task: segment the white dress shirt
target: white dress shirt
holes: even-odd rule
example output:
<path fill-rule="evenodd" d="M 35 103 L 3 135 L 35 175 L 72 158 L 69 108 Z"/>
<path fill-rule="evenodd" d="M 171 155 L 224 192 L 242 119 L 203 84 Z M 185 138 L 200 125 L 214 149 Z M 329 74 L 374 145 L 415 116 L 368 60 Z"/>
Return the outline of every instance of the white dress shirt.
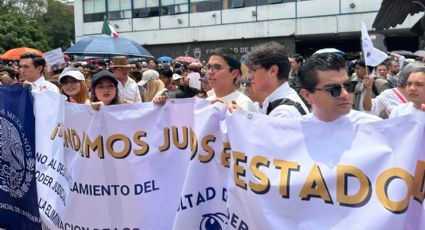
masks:
<path fill-rule="evenodd" d="M 121 99 L 122 100 L 129 100 L 135 103 L 140 103 L 142 102 L 140 93 L 139 88 L 136 82 L 131 78 L 127 76 L 127 79 L 125 84 L 124 87 L 120 81 L 118 81 L 118 90 L 119 96 Z"/>

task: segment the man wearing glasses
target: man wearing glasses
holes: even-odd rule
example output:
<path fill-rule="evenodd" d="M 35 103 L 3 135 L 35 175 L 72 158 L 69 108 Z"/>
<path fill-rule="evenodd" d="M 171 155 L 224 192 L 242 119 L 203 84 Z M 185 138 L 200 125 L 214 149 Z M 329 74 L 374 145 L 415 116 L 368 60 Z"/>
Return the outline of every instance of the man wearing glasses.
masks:
<path fill-rule="evenodd" d="M 301 86 L 301 94 L 312 106 L 312 114 L 302 117 L 306 120 L 321 122 L 341 122 L 350 121 L 354 123 L 362 123 L 381 120 L 379 117 L 353 110 L 352 111 L 353 95 L 357 82 L 349 80 L 346 67 L 345 61 L 343 57 L 334 53 L 324 53 L 322 54 L 316 54 L 309 58 L 301 68 L 299 75 Z"/>
<path fill-rule="evenodd" d="M 290 62 L 283 46 L 276 42 L 272 42 L 259 45 L 255 47 L 247 54 L 246 60 L 246 64 L 249 69 L 249 73 L 248 77 L 250 86 L 257 93 L 267 95 L 258 111 L 264 114 L 276 117 L 296 118 L 308 113 L 308 110 L 304 103 L 295 90 L 291 88 L 288 83 L 288 79 L 290 68 Z"/>
<path fill-rule="evenodd" d="M 237 90 L 239 86 L 238 79 L 241 74 L 241 65 L 233 51 L 229 48 L 218 48 L 213 50 L 211 54 L 207 66 L 207 74 L 208 82 L 213 92 L 208 92 L 208 96 L 207 100 L 214 102 L 220 102 L 227 105 L 238 104 L 244 111 L 256 111 L 256 106 L 247 96 Z"/>

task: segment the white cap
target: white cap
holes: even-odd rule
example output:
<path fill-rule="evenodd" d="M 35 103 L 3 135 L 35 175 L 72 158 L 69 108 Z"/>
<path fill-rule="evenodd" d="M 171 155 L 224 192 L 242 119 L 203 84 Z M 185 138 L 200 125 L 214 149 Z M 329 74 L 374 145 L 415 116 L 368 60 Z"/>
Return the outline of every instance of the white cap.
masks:
<path fill-rule="evenodd" d="M 159 73 L 155 70 L 149 69 L 145 71 L 144 71 L 142 76 L 142 80 L 137 83 L 139 86 L 143 86 L 144 85 L 150 80 L 155 80 L 159 79 Z"/>
<path fill-rule="evenodd" d="M 175 73 L 175 74 L 172 75 L 172 80 L 177 80 L 182 78 L 181 75 Z"/>
<path fill-rule="evenodd" d="M 86 80 L 85 79 L 84 75 L 79 71 L 77 70 L 70 70 L 66 71 L 63 71 L 59 77 L 59 79 L 58 79 L 60 83 L 62 83 L 61 81 L 64 77 L 68 76 L 72 77 L 77 80 L 82 81 Z"/>

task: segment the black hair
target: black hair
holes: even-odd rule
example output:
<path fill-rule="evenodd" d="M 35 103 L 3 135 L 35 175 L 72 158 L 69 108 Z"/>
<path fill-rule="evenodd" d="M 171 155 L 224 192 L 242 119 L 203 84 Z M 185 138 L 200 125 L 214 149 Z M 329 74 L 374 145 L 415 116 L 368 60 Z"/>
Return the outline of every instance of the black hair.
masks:
<path fill-rule="evenodd" d="M 182 68 L 176 68 L 173 70 L 173 74 L 177 74 L 182 75 L 183 71 L 184 72 Z"/>
<path fill-rule="evenodd" d="M 302 56 L 299 54 L 294 54 L 290 56 L 290 58 L 294 58 L 297 63 L 299 64 L 304 62 L 304 60 L 303 56 Z"/>
<path fill-rule="evenodd" d="M 235 52 L 232 49 L 228 48 L 216 48 L 211 52 L 210 56 L 218 56 L 222 57 L 230 68 L 230 71 L 234 70 L 238 70 L 240 74 L 241 72 L 241 64 L 238 59 Z"/>
<path fill-rule="evenodd" d="M 41 66 L 42 68 L 40 72 L 41 73 L 43 73 L 46 63 L 45 59 L 39 55 L 35 53 L 27 52 L 20 56 L 20 59 L 32 59 L 32 60 L 34 67 L 38 67 Z"/>
<path fill-rule="evenodd" d="M 163 67 L 159 69 L 158 68 L 158 72 L 159 74 L 164 76 L 168 78 L 172 78 L 173 72 L 171 69 L 172 68 L 167 67 Z"/>
<path fill-rule="evenodd" d="M 368 67 L 367 68 L 369 74 L 372 73 L 373 69 L 374 68 L 370 66 L 366 66 L 365 60 L 364 59 L 360 59 L 356 61 L 355 66 L 357 65 L 364 68 Z"/>
<path fill-rule="evenodd" d="M 312 93 L 315 91 L 315 88 L 319 82 L 318 75 L 318 71 L 339 71 L 342 69 L 346 70 L 346 66 L 345 59 L 341 55 L 333 53 L 323 53 L 321 54 L 316 54 L 307 59 L 305 63 L 301 67 L 298 74 L 299 79 L 301 84 L 301 88 L 305 89 Z"/>
<path fill-rule="evenodd" d="M 246 64 L 249 68 L 255 65 L 259 65 L 265 69 L 269 69 L 273 65 L 277 65 L 278 69 L 277 76 L 278 80 L 287 80 L 290 70 L 290 64 L 289 60 L 288 55 L 283 46 L 276 42 L 271 42 L 263 44 L 253 47 L 247 55 L 246 60 Z"/>

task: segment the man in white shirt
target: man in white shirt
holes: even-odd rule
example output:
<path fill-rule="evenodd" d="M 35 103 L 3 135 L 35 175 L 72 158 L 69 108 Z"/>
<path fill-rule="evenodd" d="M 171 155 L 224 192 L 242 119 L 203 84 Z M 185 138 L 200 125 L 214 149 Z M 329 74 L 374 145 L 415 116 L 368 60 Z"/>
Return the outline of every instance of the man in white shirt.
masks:
<path fill-rule="evenodd" d="M 409 103 L 405 103 L 398 106 L 393 109 L 390 115 L 390 118 L 395 117 L 406 115 L 412 113 L 421 112 L 425 110 L 425 67 L 418 67 L 409 75 L 406 86 L 407 96 L 410 101 Z"/>
<path fill-rule="evenodd" d="M 211 88 L 212 88 L 212 92 L 209 92 L 207 100 L 210 100 L 214 102 L 217 101 L 227 104 L 231 104 L 235 103 L 240 106 L 243 110 L 255 112 L 256 108 L 254 104 L 251 99 L 242 93 L 237 90 L 238 86 L 237 80 L 241 73 L 241 65 L 237 58 L 233 50 L 229 48 L 218 48 L 213 50 L 209 59 L 207 66 L 207 70 L 208 82 Z"/>
<path fill-rule="evenodd" d="M 308 113 L 308 110 L 304 103 L 295 90 L 291 88 L 288 83 L 288 79 L 290 68 L 290 62 L 283 46 L 275 42 L 263 44 L 253 47 L 246 57 L 246 64 L 249 70 L 248 80 L 250 78 L 250 84 L 254 91 L 260 93 L 268 95 L 262 103 L 262 107 L 258 108 L 259 112 L 275 117 L 296 118 Z"/>
<path fill-rule="evenodd" d="M 20 71 L 21 77 L 25 83 L 31 86 L 31 92 L 38 92 L 45 89 L 53 92 L 60 93 L 59 88 L 55 85 L 44 78 L 43 74 L 46 63 L 45 59 L 39 55 L 34 53 L 25 53 L 20 56 Z"/>
<path fill-rule="evenodd" d="M 127 57 L 123 56 L 117 56 L 112 58 L 110 68 L 113 73 L 116 77 L 119 82 L 118 85 L 118 89 L 119 97 L 127 103 L 142 103 L 141 97 L 137 83 L 133 79 L 128 76 L 130 71 L 132 67 L 135 67 L 135 65 L 129 64 Z"/>
<path fill-rule="evenodd" d="M 306 61 L 299 71 L 299 77 L 301 84 L 301 94 L 308 102 L 312 107 L 313 111 L 310 115 L 303 116 L 303 120 L 307 120 L 326 123 L 339 123 L 343 122 L 362 123 L 381 120 L 381 118 L 362 112 L 352 110 L 353 96 L 353 92 L 356 86 L 356 82 L 351 81 L 348 76 L 344 58 L 338 54 L 332 53 L 324 53 L 322 54 L 315 54 Z"/>

